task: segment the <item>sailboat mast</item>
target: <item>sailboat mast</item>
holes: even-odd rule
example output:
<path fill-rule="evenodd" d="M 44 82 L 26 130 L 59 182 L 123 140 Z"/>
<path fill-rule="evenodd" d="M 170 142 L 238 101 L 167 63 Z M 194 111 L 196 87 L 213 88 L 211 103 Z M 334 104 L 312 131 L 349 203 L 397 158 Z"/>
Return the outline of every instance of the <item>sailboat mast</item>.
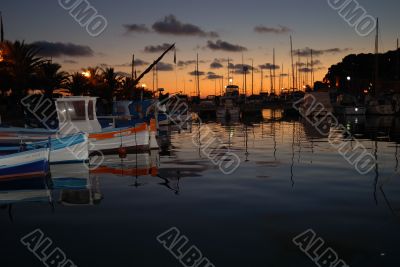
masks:
<path fill-rule="evenodd" d="M 228 57 L 228 71 L 227 84 L 230 85 L 230 60 Z"/>
<path fill-rule="evenodd" d="M 261 67 L 261 82 L 260 93 L 260 95 L 262 91 L 263 93 L 263 78 L 264 80 L 263 74 L 263 70 Z"/>
<path fill-rule="evenodd" d="M 159 88 L 159 80 L 158 71 L 158 67 L 156 64 L 155 68 L 155 72 L 156 84 L 156 90 L 160 89 Z"/>
<path fill-rule="evenodd" d="M 282 90 L 280 91 L 282 94 L 283 87 L 285 87 L 284 83 L 283 74 L 283 62 L 282 65 L 280 78 L 281 80 L 281 85 L 279 86 L 279 90 Z"/>
<path fill-rule="evenodd" d="M 1 31 L 0 35 L 1 35 L 0 39 L 1 45 L 4 41 L 4 28 L 3 23 L 2 14 L 0 11 L 0 22 L 1 26 L 0 24 L 1 29 L 0 30 Z"/>
<path fill-rule="evenodd" d="M 379 18 L 377 18 L 376 30 L 375 43 L 375 86 L 374 84 L 375 92 L 373 93 L 377 94 L 379 90 Z"/>
<path fill-rule="evenodd" d="M 152 75 L 152 84 L 153 90 L 152 90 L 154 95 L 155 91 L 155 72 L 156 68 L 157 67 L 153 68 Z"/>
<path fill-rule="evenodd" d="M 309 65 L 309 60 L 307 57 L 306 62 L 306 69 L 305 76 L 305 80 L 304 84 L 305 84 L 307 85 L 309 81 L 309 71 L 308 73 Z"/>
<path fill-rule="evenodd" d="M 315 83 L 314 74 L 314 70 L 313 55 L 313 51 L 311 48 L 311 87 L 314 88 L 314 81 Z"/>
<path fill-rule="evenodd" d="M 252 69 L 252 95 L 254 95 L 254 61 L 252 58 L 252 67 L 251 65 Z"/>
<path fill-rule="evenodd" d="M 294 67 L 293 52 L 293 47 L 292 36 L 290 36 L 290 40 L 291 52 L 291 56 L 292 72 L 292 81 L 293 85 L 292 89 L 294 93 L 295 90 L 295 74 Z"/>
<path fill-rule="evenodd" d="M 135 54 L 133 54 L 132 57 L 132 71 L 131 75 L 132 81 L 135 77 Z"/>
<path fill-rule="evenodd" d="M 197 80 L 198 96 L 200 99 L 200 80 L 199 73 L 200 75 L 199 70 L 199 56 L 197 53 L 197 59 L 196 64 L 197 72 L 196 71 Z"/>
<path fill-rule="evenodd" d="M 272 67 L 274 66 L 270 66 L 270 86 L 271 90 L 270 88 L 270 94 L 274 93 L 273 92 L 273 84 L 272 71 Z"/>
<path fill-rule="evenodd" d="M 395 77 L 397 81 L 399 78 L 399 40 L 397 37 L 397 42 L 396 57 L 396 73 Z"/>
<path fill-rule="evenodd" d="M 244 55 L 242 52 L 242 89 L 243 93 L 245 89 L 245 77 L 244 62 Z"/>
<path fill-rule="evenodd" d="M 275 48 L 273 48 L 273 91 L 275 94 L 276 80 L 276 75 L 275 60 Z"/>
<path fill-rule="evenodd" d="M 300 55 L 300 48 L 298 51 L 298 57 L 297 72 L 297 78 L 298 88 L 301 88 L 301 76 L 300 67 L 301 63 L 300 60 L 301 62 Z"/>

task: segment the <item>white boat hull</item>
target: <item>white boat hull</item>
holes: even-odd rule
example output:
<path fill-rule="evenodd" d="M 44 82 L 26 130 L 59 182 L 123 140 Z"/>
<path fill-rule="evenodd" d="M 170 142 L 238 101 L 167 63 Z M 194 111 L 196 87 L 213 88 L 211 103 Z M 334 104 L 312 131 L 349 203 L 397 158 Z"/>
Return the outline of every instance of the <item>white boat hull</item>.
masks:
<path fill-rule="evenodd" d="M 124 130 L 106 132 L 93 134 L 89 134 L 89 152 L 92 153 L 100 152 L 105 153 L 112 153 L 116 152 L 120 147 L 125 148 L 129 151 L 145 151 L 149 150 L 150 139 L 150 135 L 149 130 L 147 125 L 144 124 L 135 128 L 123 129 Z"/>
<path fill-rule="evenodd" d="M 71 146 L 66 147 L 58 150 L 52 150 L 50 154 L 50 164 L 63 164 L 70 163 L 85 162 L 89 160 L 89 153 L 88 148 L 89 148 L 88 144 L 88 140 L 86 139 L 87 140 L 83 143 L 78 144 Z"/>

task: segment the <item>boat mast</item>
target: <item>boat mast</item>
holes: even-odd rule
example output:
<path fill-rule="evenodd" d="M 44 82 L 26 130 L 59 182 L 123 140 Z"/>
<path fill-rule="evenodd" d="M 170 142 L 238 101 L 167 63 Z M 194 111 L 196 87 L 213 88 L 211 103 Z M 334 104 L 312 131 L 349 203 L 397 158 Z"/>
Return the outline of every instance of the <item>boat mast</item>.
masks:
<path fill-rule="evenodd" d="M 276 80 L 276 75 L 275 60 L 275 48 L 273 48 L 273 91 L 275 94 Z"/>
<path fill-rule="evenodd" d="M 308 74 L 309 74 L 309 70 L 308 72 L 309 68 L 308 68 L 310 65 L 310 61 L 309 63 L 308 58 L 307 56 L 306 67 L 306 72 L 304 76 L 305 76 L 304 80 L 304 84 L 305 84 L 307 85 L 309 81 L 308 78 L 310 78 Z M 310 74 L 311 76 L 311 73 Z"/>
<path fill-rule="evenodd" d="M 227 79 L 228 83 L 227 83 L 229 87 L 230 83 L 230 58 L 228 58 L 228 75 Z"/>
<path fill-rule="evenodd" d="M 263 77 L 264 79 L 263 74 L 263 70 L 261 67 L 261 82 L 260 93 L 260 95 L 262 91 L 263 93 Z"/>
<path fill-rule="evenodd" d="M 242 52 L 242 89 L 243 93 L 245 89 L 245 78 L 244 63 L 244 55 Z"/>
<path fill-rule="evenodd" d="M 397 37 L 397 42 L 396 57 L 396 72 L 395 79 L 398 80 L 399 78 L 399 40 Z"/>
<path fill-rule="evenodd" d="M 135 77 L 135 54 L 133 54 L 132 57 L 132 71 L 131 75 L 132 81 Z"/>
<path fill-rule="evenodd" d="M 301 76 L 300 67 L 301 63 L 300 60 L 301 62 L 300 53 L 300 48 L 298 51 L 298 57 L 297 72 L 297 76 L 298 88 L 301 88 L 302 88 L 301 83 Z M 301 90 L 303 89 L 299 89 Z"/>
<path fill-rule="evenodd" d="M 2 14 L 0 11 L 0 22 L 1 26 L 0 24 L 1 29 L 0 30 L 1 31 L 0 36 L 1 34 L 0 41 L 1 45 L 4 41 L 4 28 L 3 23 Z"/>
<path fill-rule="evenodd" d="M 153 68 L 152 78 L 153 88 L 153 95 L 155 92 L 155 79 L 156 75 L 155 77 L 156 73 L 156 68 L 157 67 Z"/>
<path fill-rule="evenodd" d="M 197 70 L 196 74 L 197 78 L 197 86 L 198 92 L 197 92 L 199 99 L 200 97 L 200 80 L 199 73 L 200 75 L 199 70 L 199 56 L 197 53 L 197 57 L 196 66 Z"/>
<path fill-rule="evenodd" d="M 252 71 L 252 95 L 254 95 L 254 61 L 252 58 L 252 67 L 251 65 Z"/>
<path fill-rule="evenodd" d="M 279 89 L 282 94 L 282 91 L 280 90 L 282 90 L 284 86 L 284 81 L 283 76 L 284 66 L 282 62 L 281 69 L 279 80 Z"/>
<path fill-rule="evenodd" d="M 315 82 L 314 75 L 314 70 L 313 55 L 313 51 L 311 48 L 311 87 L 314 88 L 314 80 Z"/>
<path fill-rule="evenodd" d="M 291 52 L 291 56 L 292 72 L 292 81 L 293 85 L 292 89 L 294 93 L 295 90 L 295 75 L 294 66 L 293 53 L 293 49 L 292 36 L 290 36 L 290 40 Z"/>
<path fill-rule="evenodd" d="M 270 94 L 274 93 L 273 92 L 273 85 L 272 70 L 273 66 L 270 66 L 269 70 L 270 68 L 270 84 L 271 88 L 270 86 L 271 90 L 270 88 Z"/>
<path fill-rule="evenodd" d="M 377 18 L 376 23 L 377 21 L 376 27 L 375 46 L 375 82 L 374 86 L 375 90 L 374 89 L 374 94 L 377 94 L 380 88 L 379 88 L 380 86 L 378 85 L 379 81 L 379 18 Z"/>

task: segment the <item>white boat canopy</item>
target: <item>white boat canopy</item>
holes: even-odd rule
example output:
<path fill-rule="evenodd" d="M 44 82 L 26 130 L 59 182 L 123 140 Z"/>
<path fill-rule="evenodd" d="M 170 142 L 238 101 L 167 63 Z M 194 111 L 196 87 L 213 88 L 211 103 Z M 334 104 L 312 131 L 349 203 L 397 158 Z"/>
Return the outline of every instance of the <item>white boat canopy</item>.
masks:
<path fill-rule="evenodd" d="M 83 96 L 73 96 L 56 99 L 56 106 L 59 123 L 59 132 L 62 134 L 71 134 L 81 132 L 90 133 L 101 132 L 102 128 L 97 118 L 96 111 L 96 106 L 97 98 L 93 97 Z"/>

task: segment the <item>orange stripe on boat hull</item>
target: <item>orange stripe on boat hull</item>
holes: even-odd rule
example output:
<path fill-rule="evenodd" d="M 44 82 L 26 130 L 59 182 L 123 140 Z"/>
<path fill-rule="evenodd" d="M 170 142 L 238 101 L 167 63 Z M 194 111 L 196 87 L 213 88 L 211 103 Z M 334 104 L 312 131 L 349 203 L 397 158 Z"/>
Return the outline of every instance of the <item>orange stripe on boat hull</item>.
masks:
<path fill-rule="evenodd" d="M 123 136 L 128 136 L 133 135 L 137 133 L 147 131 L 147 125 L 145 124 L 139 125 L 141 126 L 125 129 L 120 131 L 116 131 L 101 133 L 97 133 L 89 134 L 89 138 L 91 139 L 98 140 L 103 140 L 115 138 Z"/>
<path fill-rule="evenodd" d="M 33 173 L 18 174 L 6 175 L 0 176 L 0 181 L 21 180 L 19 179 L 33 178 L 45 176 L 48 174 L 45 172 L 31 172 Z"/>

